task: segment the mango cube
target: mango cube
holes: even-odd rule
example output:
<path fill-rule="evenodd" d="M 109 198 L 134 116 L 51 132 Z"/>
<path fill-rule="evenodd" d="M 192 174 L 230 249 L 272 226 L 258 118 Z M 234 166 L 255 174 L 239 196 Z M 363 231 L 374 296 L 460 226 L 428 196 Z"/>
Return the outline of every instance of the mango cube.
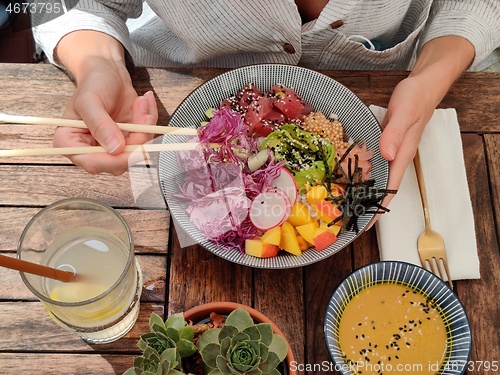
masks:
<path fill-rule="evenodd" d="M 281 233 L 280 248 L 294 255 L 298 256 L 302 255 L 297 238 L 297 236 L 295 232 L 295 228 L 288 222 L 283 222 L 281 229 Z"/>
<path fill-rule="evenodd" d="M 324 222 L 329 223 L 334 220 L 338 217 L 342 215 L 342 213 L 338 206 L 329 201 L 322 200 L 314 204 L 311 204 L 311 206 L 316 213 Z"/>
<path fill-rule="evenodd" d="M 323 200 L 328 197 L 328 192 L 325 186 L 321 185 L 316 185 L 312 187 L 311 187 L 307 193 L 306 196 L 306 200 L 309 204 L 313 204 L 318 203 L 318 202 Z"/>
<path fill-rule="evenodd" d="M 301 235 L 297 235 L 298 245 L 299 243 L 299 248 L 301 251 L 305 251 L 306 250 L 310 247 L 311 247 L 311 243 L 310 245 Z"/>
<path fill-rule="evenodd" d="M 264 243 L 279 246 L 281 238 L 281 228 L 280 226 L 276 226 L 266 231 L 261 238 L 261 241 Z"/>
<path fill-rule="evenodd" d="M 277 256 L 279 249 L 277 245 L 268 244 L 263 242 L 259 239 L 246 239 L 245 242 L 245 253 L 248 255 L 260 258 L 267 258 Z"/>
<path fill-rule="evenodd" d="M 327 229 L 323 228 L 317 228 L 315 231 L 314 237 L 313 241 L 317 251 L 321 251 L 323 250 L 332 244 L 337 241 L 337 239 L 336 235 L 331 232 Z"/>
<path fill-rule="evenodd" d="M 322 228 L 327 229 L 331 232 L 337 236 L 338 236 L 339 233 L 341 229 L 342 225 L 341 223 L 337 223 L 333 225 L 328 226 L 328 224 L 323 221 L 321 221 L 319 227 Z"/>
<path fill-rule="evenodd" d="M 301 237 L 302 236 L 310 245 L 314 245 L 314 241 L 313 240 L 315 232 L 315 231 L 319 226 L 318 222 L 314 220 L 314 222 L 298 226 L 295 228 Z"/>
<path fill-rule="evenodd" d="M 302 203 L 297 201 L 292 205 L 291 209 L 290 214 L 287 220 L 291 225 L 295 227 L 306 224 L 316 221 L 310 214 L 307 206 Z"/>

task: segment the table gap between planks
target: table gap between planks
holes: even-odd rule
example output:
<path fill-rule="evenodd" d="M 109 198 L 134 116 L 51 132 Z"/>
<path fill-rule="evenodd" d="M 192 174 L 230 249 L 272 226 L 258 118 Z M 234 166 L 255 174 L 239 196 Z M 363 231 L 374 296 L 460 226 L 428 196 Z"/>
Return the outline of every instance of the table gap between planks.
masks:
<path fill-rule="evenodd" d="M 16 243 L 26 223 L 42 207 L 65 197 L 88 197 L 104 201 L 116 208 L 130 224 L 135 240 L 135 247 L 144 275 L 144 282 L 140 318 L 132 330 L 125 338 L 108 345 L 89 345 L 55 325 L 46 315 L 41 305 L 24 286 L 17 272 L 0 268 L 0 361 L 2 374 L 120 374 L 131 366 L 133 357 L 138 354 L 136 343 L 140 335 L 146 331 L 149 315 L 153 312 L 163 315 L 183 311 L 201 303 L 216 301 L 233 301 L 253 306 L 274 320 L 290 341 L 301 374 L 336 373 L 324 370 L 330 363 L 323 332 L 325 309 L 332 292 L 342 279 L 355 268 L 380 260 L 374 230 L 366 232 L 345 249 L 325 260 L 307 267 L 284 270 L 253 269 L 228 262 L 197 246 L 182 247 L 157 184 L 155 164 L 134 166 L 121 176 L 90 175 L 61 156 L 25 157 L 0 160 L 0 253 L 15 256 Z M 500 361 L 498 337 L 500 316 L 497 302 L 492 297 L 500 294 L 499 216 L 500 204 L 500 73 L 466 73 L 457 81 L 443 101 L 441 107 L 456 107 L 461 128 L 468 179 L 475 219 L 482 279 L 455 282 L 455 289 L 469 316 L 473 334 L 472 363 Z M 50 65 L 0 64 L 1 89 L 0 112 L 48 117 L 60 117 L 75 87 L 61 71 Z M 140 95 L 151 89 L 155 94 L 160 112 L 159 125 L 165 125 L 173 111 L 191 91 L 209 79 L 225 71 L 221 69 L 167 69 L 135 68 L 132 72 L 133 84 Z M 366 103 L 387 106 L 393 87 L 408 74 L 403 72 L 325 71 L 328 75 L 348 87 Z M 46 147 L 51 145 L 53 128 L 0 124 L 0 149 Z"/>

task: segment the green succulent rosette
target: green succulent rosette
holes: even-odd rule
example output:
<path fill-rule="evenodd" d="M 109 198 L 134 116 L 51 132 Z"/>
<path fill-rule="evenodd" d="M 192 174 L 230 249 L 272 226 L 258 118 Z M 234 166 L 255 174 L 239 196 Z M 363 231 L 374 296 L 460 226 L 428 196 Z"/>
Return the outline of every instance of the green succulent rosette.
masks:
<path fill-rule="evenodd" d="M 181 370 L 179 353 L 173 348 L 166 349 L 159 355 L 155 350 L 150 347 L 147 347 L 142 356 L 138 357 L 134 361 L 134 366 L 126 371 L 123 375 L 182 375 L 185 373 Z"/>
<path fill-rule="evenodd" d="M 154 313 L 150 315 L 149 324 L 150 332 L 142 335 L 138 343 L 139 348 L 144 351 L 148 346 L 151 347 L 160 354 L 165 350 L 174 347 L 182 358 L 190 356 L 196 352 L 196 347 L 193 343 L 194 334 L 192 326 L 187 325 L 182 314 L 180 313 L 171 315 L 164 323 L 161 317 Z"/>
<path fill-rule="evenodd" d="M 127 370 L 123 375 L 181 375 L 185 373 L 182 368 L 182 358 L 188 357 L 194 354 L 198 350 L 193 342 L 194 334 L 192 326 L 187 325 L 182 314 L 172 314 L 164 323 L 161 317 L 156 314 L 151 314 L 149 322 L 150 332 L 142 335 L 137 345 L 143 352 L 143 356 L 135 358 L 133 367 Z"/>
<path fill-rule="evenodd" d="M 271 325 L 267 323 L 255 324 L 249 313 L 242 308 L 238 308 L 229 314 L 223 327 L 210 330 L 204 333 L 197 342 L 197 346 L 205 366 L 207 375 L 263 375 L 267 374 L 274 375 L 279 375 L 278 366 L 284 359 L 287 353 L 287 342 L 280 336 L 273 333 Z"/>

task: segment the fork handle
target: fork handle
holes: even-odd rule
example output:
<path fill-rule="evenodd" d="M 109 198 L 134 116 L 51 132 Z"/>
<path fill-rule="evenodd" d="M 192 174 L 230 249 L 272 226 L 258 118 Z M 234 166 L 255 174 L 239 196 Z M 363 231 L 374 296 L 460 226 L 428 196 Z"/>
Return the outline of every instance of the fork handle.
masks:
<path fill-rule="evenodd" d="M 424 217 L 426 230 L 431 229 L 427 197 L 422 168 L 418 148 L 414 158 L 414 165 L 416 173 L 422 203 L 423 207 Z"/>

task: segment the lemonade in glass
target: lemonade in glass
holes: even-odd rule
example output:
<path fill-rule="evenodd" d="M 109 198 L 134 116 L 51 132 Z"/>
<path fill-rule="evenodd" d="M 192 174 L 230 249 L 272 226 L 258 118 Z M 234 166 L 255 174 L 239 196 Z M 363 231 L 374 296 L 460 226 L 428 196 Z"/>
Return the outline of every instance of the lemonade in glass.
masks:
<path fill-rule="evenodd" d="M 18 250 L 18 258 L 75 273 L 74 281 L 64 282 L 21 272 L 21 276 L 27 287 L 40 299 L 49 315 L 57 323 L 67 329 L 77 333 L 84 340 L 91 343 L 106 343 L 114 341 L 125 335 L 133 327 L 139 312 L 139 302 L 142 289 L 142 275 L 139 264 L 135 257 L 132 237 L 129 227 L 121 215 L 109 206 L 94 200 L 79 198 L 71 198 L 53 204 L 40 211 L 27 225 L 20 239 Z"/>

